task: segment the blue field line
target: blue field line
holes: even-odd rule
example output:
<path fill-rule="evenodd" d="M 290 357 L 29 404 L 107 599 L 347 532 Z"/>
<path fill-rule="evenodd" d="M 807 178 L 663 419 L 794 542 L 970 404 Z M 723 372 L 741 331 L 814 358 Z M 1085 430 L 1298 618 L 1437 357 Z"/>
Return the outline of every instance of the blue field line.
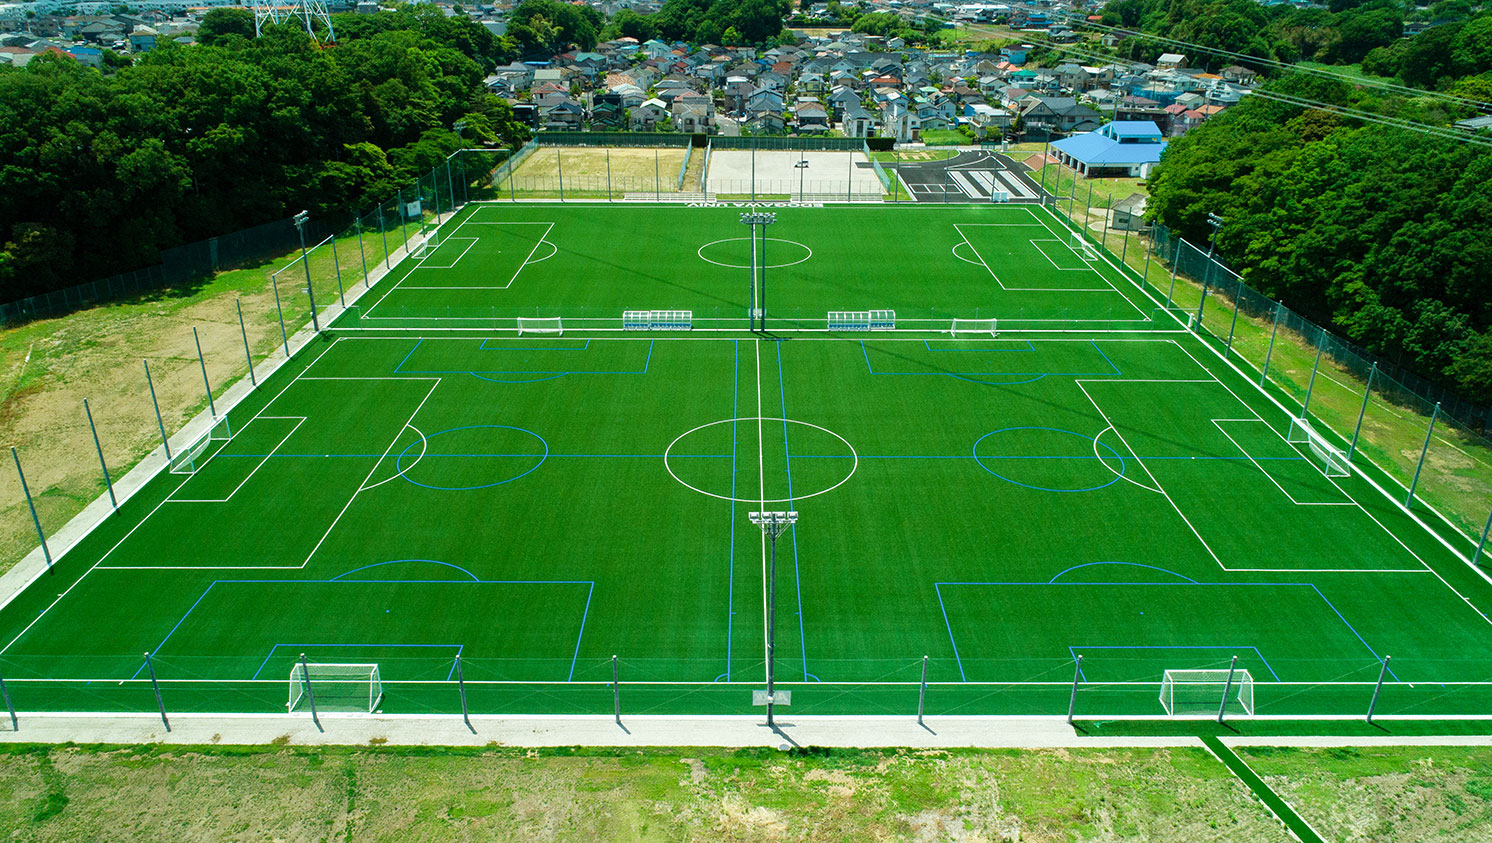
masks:
<path fill-rule="evenodd" d="M 588 586 L 587 598 L 567 681 L 573 680 L 573 674 L 595 585 L 595 580 L 436 580 L 432 579 L 342 580 L 341 576 L 385 563 L 376 564 L 350 570 L 333 579 L 237 579 L 215 580 L 210 583 L 155 648 L 151 651 L 152 655 L 157 655 L 174 634 L 213 589 L 220 584 L 325 584 L 348 585 L 388 584 L 436 584 L 575 585 L 584 584 Z M 143 663 L 129 678 L 134 681 L 145 668 Z M 393 562 L 434 560 L 392 560 Z M 470 574 L 458 566 L 449 566 Z"/>
<path fill-rule="evenodd" d="M 1026 348 L 1016 348 L 992 347 L 988 344 L 981 342 L 980 346 L 975 348 L 935 348 L 930 344 L 930 340 L 924 339 L 923 343 L 929 352 L 959 352 L 982 351 L 1028 351 L 1032 352 L 1036 350 L 1033 343 L 1029 340 L 1009 340 L 1003 342 L 1015 342 L 1024 343 Z M 947 340 L 939 342 L 952 342 L 956 340 Z"/>
<path fill-rule="evenodd" d="M 968 681 L 964 678 L 963 668 L 941 593 L 941 586 L 1055 586 L 1059 587 L 1082 586 L 1155 586 L 1178 587 L 1278 587 L 1285 586 L 1308 587 L 1323 601 L 1380 665 L 1384 665 L 1384 660 L 1319 589 L 1315 584 L 1307 582 L 1257 583 L 1206 583 L 1193 581 L 1186 583 L 1106 582 L 1062 583 L 1051 581 L 1045 583 L 1039 582 L 950 581 L 934 583 L 935 590 L 959 667 L 962 681 Z M 1402 681 L 1389 666 L 1387 672 L 1397 683 Z M 1134 563 L 1089 563 L 1094 564 L 1138 564 Z"/>
<path fill-rule="evenodd" d="M 1104 561 L 1098 562 L 1084 563 L 1067 568 L 1052 577 L 1047 584 L 1057 584 L 1056 581 L 1066 573 L 1086 567 L 1105 565 L 1118 565 L 1138 567 L 1157 571 L 1177 577 L 1191 584 L 1201 584 L 1200 582 L 1173 571 L 1148 564 L 1117 561 Z M 1075 584 L 1086 584 L 1084 583 L 1071 583 Z"/>
<path fill-rule="evenodd" d="M 639 370 L 620 371 L 616 370 L 568 370 L 557 372 L 553 370 L 507 370 L 503 369 L 489 370 L 403 370 L 403 366 L 423 342 L 422 337 L 394 369 L 394 374 L 429 375 L 446 375 L 469 374 L 482 379 L 497 382 L 514 382 L 519 383 L 536 382 L 568 375 L 639 375 L 648 373 L 656 340 L 649 340 L 648 349 L 643 368 Z M 543 375 L 548 377 L 519 381 L 508 381 L 486 377 L 486 375 Z"/>
<path fill-rule="evenodd" d="M 940 374 L 960 380 L 987 385 L 1022 385 L 1039 381 L 1048 376 L 1044 374 L 1028 377 L 1024 380 L 993 382 L 961 374 L 947 373 L 874 373 L 878 374 Z M 980 377 L 994 377 L 994 375 L 983 375 Z"/>
<path fill-rule="evenodd" d="M 407 648 L 455 648 L 457 656 L 461 654 L 464 645 L 458 644 L 352 644 L 348 643 L 338 644 L 317 643 L 313 644 L 277 643 L 271 646 L 269 653 L 250 679 L 257 680 L 274 655 L 278 648 L 284 647 L 307 648 Z M 447 682 L 454 673 L 455 665 L 454 659 L 451 668 L 448 673 Z"/>
<path fill-rule="evenodd" d="M 798 545 L 796 539 L 796 525 L 791 528 L 793 545 L 795 588 L 797 597 L 800 634 L 800 650 L 803 661 L 804 681 L 822 681 L 807 671 L 806 644 L 806 636 L 804 624 Z M 786 410 L 785 385 L 781 355 L 782 344 L 778 342 L 776 347 L 783 426 L 784 448 L 788 487 L 788 503 L 791 510 L 793 501 L 791 466 L 791 454 L 788 442 L 788 422 Z"/>
<path fill-rule="evenodd" d="M 1108 357 L 1099 350 L 1099 352 L 1114 371 L 1110 372 L 942 372 L 936 371 L 914 372 L 894 372 L 876 371 L 869 358 L 865 340 L 859 341 L 869 374 L 887 376 L 949 376 L 972 381 L 974 376 L 985 377 L 1021 377 L 1031 379 L 1020 383 L 1032 382 L 1048 376 L 1061 377 L 1108 377 L 1121 373 Z"/>
<path fill-rule="evenodd" d="M 983 470 L 996 477 L 1014 485 L 1036 490 L 1064 493 L 1074 493 L 1100 490 L 1114 484 L 1123 477 L 1127 469 L 1125 458 L 1110 446 L 1092 437 L 1070 430 L 1046 427 L 1025 426 L 1000 429 L 987 433 L 977 439 L 971 450 L 971 454 Z M 984 464 L 983 460 L 977 453 L 978 444 L 991 435 L 1012 430 L 1040 430 L 1064 433 L 1085 439 L 1108 450 L 1111 455 L 1120 461 L 1120 470 L 1107 482 L 1096 486 L 1069 489 L 1038 486 L 1017 481 L 997 473 Z M 1097 456 L 1082 458 L 1097 459 Z M 1069 457 L 1063 456 L 1057 458 L 1066 459 Z"/>
<path fill-rule="evenodd" d="M 1115 645 L 1101 645 L 1103 646 L 1067 647 L 1075 663 L 1079 649 L 1086 651 L 1091 650 L 1252 650 L 1260 662 L 1262 662 L 1276 682 L 1282 681 L 1256 646 L 1244 645 L 1239 646 L 1223 645 L 1218 646 L 1202 645 L 1180 645 L 1176 646 L 1154 645 L 1133 646 Z M 1083 682 L 1088 681 L 1083 671 L 1079 667 L 1078 674 Z"/>
<path fill-rule="evenodd" d="M 1117 376 L 1122 376 L 1123 372 L 1119 369 L 1102 349 L 1097 345 L 1096 341 L 1090 339 L 1089 342 L 1094 348 L 1114 370 L 1113 374 Z"/>
<path fill-rule="evenodd" d="M 945 621 L 945 627 L 948 632 L 951 644 L 962 682 L 968 682 L 957 646 L 956 641 L 941 593 L 941 587 L 944 583 L 934 583 L 936 593 L 942 615 Z M 946 583 L 949 584 L 963 584 L 961 583 Z"/>
<path fill-rule="evenodd" d="M 588 612 L 594 590 L 595 581 L 590 581 L 585 606 L 574 652 L 572 656 L 572 662 L 569 674 L 566 681 L 573 681 L 573 676 L 579 652 L 583 638 L 584 629 L 588 616 Z"/>
<path fill-rule="evenodd" d="M 432 564 L 452 568 L 465 574 L 474 582 L 481 582 L 478 576 L 468 570 L 457 565 L 436 560 L 411 558 L 411 559 L 392 560 L 384 562 L 375 563 L 355 568 L 333 577 L 330 581 L 341 581 L 345 577 L 361 571 L 388 565 L 416 562 Z M 366 582 L 363 580 L 355 580 L 359 582 Z"/>
<path fill-rule="evenodd" d="M 397 475 L 413 485 L 434 490 L 453 491 L 469 491 L 495 487 L 521 479 L 539 468 L 551 456 L 548 442 L 542 436 L 527 429 L 506 425 L 466 425 L 435 432 L 422 438 L 427 445 L 429 441 L 440 435 L 464 430 L 481 428 L 511 430 L 527 434 L 538 440 L 544 447 L 543 454 L 523 454 L 524 457 L 539 457 L 538 462 L 524 471 L 513 476 L 492 483 L 455 487 L 439 486 L 416 481 L 404 473 L 403 460 L 419 442 L 412 442 L 396 457 L 395 466 Z M 415 461 L 421 461 L 423 455 Z"/>
<path fill-rule="evenodd" d="M 739 391 L 739 340 L 733 340 L 734 359 L 733 370 L 732 431 L 733 436 L 731 460 L 732 460 L 731 499 L 728 510 L 729 536 L 729 565 L 727 619 L 726 662 L 725 672 L 715 680 L 730 681 L 731 668 L 734 607 L 734 584 L 735 518 L 737 478 L 737 455 Z"/>
<path fill-rule="evenodd" d="M 475 372 L 466 372 L 474 377 L 488 382 L 510 384 L 519 384 L 538 383 L 560 378 L 573 373 L 567 372 L 563 372 L 545 375 L 541 377 L 522 379 L 508 379 L 488 377 L 483 374 Z"/>
<path fill-rule="evenodd" d="M 482 340 L 478 350 L 508 351 L 587 351 L 592 339 L 586 338 L 582 346 L 577 348 L 534 347 L 510 346 L 489 347 L 487 343 L 499 338 L 488 337 Z"/>

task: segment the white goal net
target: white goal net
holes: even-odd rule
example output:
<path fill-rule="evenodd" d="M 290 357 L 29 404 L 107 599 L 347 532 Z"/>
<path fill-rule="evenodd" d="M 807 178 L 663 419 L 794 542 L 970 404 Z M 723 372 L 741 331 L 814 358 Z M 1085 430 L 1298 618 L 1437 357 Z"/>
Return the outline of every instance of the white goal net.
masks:
<path fill-rule="evenodd" d="M 168 466 L 169 472 L 175 474 L 193 474 L 213 455 L 209 452 L 213 441 L 227 441 L 232 437 L 228 420 L 226 416 L 217 420 L 209 430 L 188 446 L 172 456 Z"/>
<path fill-rule="evenodd" d="M 1099 257 L 1095 246 L 1084 238 L 1079 232 L 1071 232 L 1069 245 L 1084 261 L 1096 261 Z"/>
<path fill-rule="evenodd" d="M 960 319 L 954 318 L 951 325 L 950 334 L 955 338 L 963 337 L 986 336 L 993 338 L 997 336 L 997 319 Z"/>
<path fill-rule="evenodd" d="M 1305 444 L 1316 459 L 1318 465 L 1327 477 L 1350 477 L 1350 468 L 1346 454 L 1328 442 L 1317 432 L 1313 429 L 1307 420 L 1292 417 L 1286 440 L 1293 444 Z"/>
<path fill-rule="evenodd" d="M 420 229 L 417 236 L 423 239 L 412 255 L 416 260 L 423 260 L 435 252 L 440 243 L 439 225 L 433 222 L 426 222 L 421 224 Z"/>
<path fill-rule="evenodd" d="M 1160 691 L 1160 702 L 1168 715 L 1217 715 L 1223 704 L 1225 693 L 1227 697 L 1227 712 L 1254 714 L 1254 680 L 1246 669 L 1225 669 L 1197 669 L 1165 670 Z"/>
<path fill-rule="evenodd" d="M 517 329 L 520 336 L 526 334 L 543 334 L 562 335 L 563 330 L 561 317 L 517 317 Z"/>
<path fill-rule="evenodd" d="M 290 671 L 288 711 L 310 711 L 313 698 L 316 711 L 351 712 L 371 713 L 376 710 L 382 696 L 378 664 L 316 663 L 303 664 L 297 661 Z"/>

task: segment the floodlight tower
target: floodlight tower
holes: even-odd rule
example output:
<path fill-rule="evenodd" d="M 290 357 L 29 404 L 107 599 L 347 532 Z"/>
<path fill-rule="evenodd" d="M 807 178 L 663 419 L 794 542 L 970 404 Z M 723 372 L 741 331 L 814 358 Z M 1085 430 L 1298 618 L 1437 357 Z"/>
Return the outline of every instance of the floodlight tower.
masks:
<path fill-rule="evenodd" d="M 767 727 L 774 727 L 774 708 L 776 704 L 789 705 L 791 700 L 791 691 L 776 693 L 774 664 L 775 660 L 775 547 L 777 538 L 796 522 L 798 515 L 796 511 L 749 512 L 749 519 L 759 526 L 770 540 L 771 546 L 768 591 L 768 612 L 766 670 L 767 687 L 764 693 L 756 692 L 753 702 L 758 705 L 766 705 Z"/>
<path fill-rule="evenodd" d="M 770 212 L 754 212 L 740 214 L 740 222 L 748 226 L 751 233 L 751 279 L 749 287 L 749 314 L 750 330 L 756 330 L 759 316 L 761 329 L 765 331 L 765 273 L 766 226 L 775 223 L 777 214 Z M 757 239 L 758 227 L 761 231 L 761 254 L 758 260 Z"/>
<path fill-rule="evenodd" d="M 321 45 L 335 42 L 335 35 L 330 16 L 325 0 L 253 0 L 256 38 L 261 35 L 265 21 L 276 25 L 297 20 L 303 24 L 308 34 Z M 319 32 L 314 24 L 319 22 L 322 28 Z"/>

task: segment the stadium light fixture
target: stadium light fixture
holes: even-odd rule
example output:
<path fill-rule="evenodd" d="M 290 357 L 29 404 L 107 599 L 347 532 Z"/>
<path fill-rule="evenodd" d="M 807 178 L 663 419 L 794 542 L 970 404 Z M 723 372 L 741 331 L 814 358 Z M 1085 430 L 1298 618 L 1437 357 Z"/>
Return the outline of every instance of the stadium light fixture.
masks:
<path fill-rule="evenodd" d="M 775 592 L 775 547 L 777 538 L 797 521 L 798 515 L 797 511 L 773 511 L 769 512 L 750 512 L 748 516 L 752 523 L 759 525 L 771 544 L 768 591 L 768 614 L 766 672 L 766 692 L 754 692 L 753 705 L 765 705 L 768 728 L 774 727 L 774 705 L 789 705 L 791 701 L 791 691 L 777 693 L 775 689 L 775 611 L 776 607 Z"/>

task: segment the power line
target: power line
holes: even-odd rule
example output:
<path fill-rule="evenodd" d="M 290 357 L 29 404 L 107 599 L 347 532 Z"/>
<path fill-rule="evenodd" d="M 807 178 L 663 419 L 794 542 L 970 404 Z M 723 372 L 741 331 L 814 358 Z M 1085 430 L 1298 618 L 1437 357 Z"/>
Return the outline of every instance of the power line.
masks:
<path fill-rule="evenodd" d="M 1106 32 L 1153 41 L 1244 61 L 1271 66 L 1284 71 L 1301 73 L 1343 82 L 1357 86 L 1375 88 L 1409 96 L 1426 97 L 1487 111 L 1492 110 L 1492 103 L 1378 80 L 1357 77 L 1323 68 L 1306 67 L 1297 63 L 1288 63 L 1273 59 L 1258 57 L 1171 38 L 1090 22 L 1085 19 L 1074 17 L 1069 19 L 1082 26 Z"/>

